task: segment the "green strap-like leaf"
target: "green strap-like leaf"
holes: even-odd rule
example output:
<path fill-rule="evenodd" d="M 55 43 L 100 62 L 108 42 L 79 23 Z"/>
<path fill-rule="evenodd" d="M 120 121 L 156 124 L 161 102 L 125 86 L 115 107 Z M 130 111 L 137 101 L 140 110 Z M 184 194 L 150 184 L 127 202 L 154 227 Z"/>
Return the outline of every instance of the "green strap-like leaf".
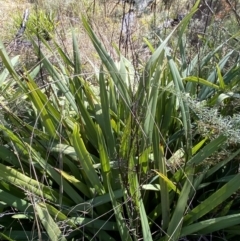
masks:
<path fill-rule="evenodd" d="M 113 159 L 115 152 L 115 140 L 113 135 L 113 131 L 111 127 L 110 113 L 109 108 L 110 108 L 108 96 L 107 89 L 105 82 L 103 71 L 102 67 L 100 70 L 99 78 L 100 90 L 100 95 L 102 112 L 99 118 L 101 118 L 101 122 L 99 124 L 101 127 L 106 140 L 106 143 L 108 147 L 108 151 L 111 159 L 112 157 Z"/>
<path fill-rule="evenodd" d="M 240 224 L 240 214 L 236 214 L 232 215 L 228 215 L 223 217 L 215 218 L 198 222 L 188 226 L 182 228 L 181 235 L 181 237 L 183 237 L 187 235 L 196 234 L 203 234 L 201 235 L 212 233 L 216 231 L 221 231 L 229 227 L 232 227 L 236 225 Z"/>
<path fill-rule="evenodd" d="M 87 20 L 83 15 L 82 17 L 82 21 L 86 31 L 90 38 L 97 52 L 103 63 L 106 67 L 111 77 L 114 82 L 116 87 L 119 92 L 121 97 L 125 103 L 128 108 L 130 108 L 131 104 L 131 100 L 129 94 L 128 87 L 127 89 L 126 83 L 124 83 L 120 73 L 119 72 L 114 62 L 110 56 L 103 47 L 98 39 L 92 30 Z"/>
<path fill-rule="evenodd" d="M 116 199 L 114 192 L 112 190 L 110 177 L 110 173 L 108 174 L 107 175 L 107 180 L 109 193 L 111 201 L 112 202 L 118 228 L 121 238 L 122 241 L 131 241 L 132 239 L 129 233 L 129 231 L 126 225 L 125 219 L 123 217 L 122 212 L 123 212 L 122 208 L 122 204 L 117 202 Z"/>
<path fill-rule="evenodd" d="M 34 86 L 31 80 L 30 80 L 26 82 L 28 86 L 30 91 L 29 96 L 31 97 L 31 101 L 33 102 L 39 113 L 41 117 L 43 124 L 43 125 L 46 129 L 47 132 L 51 137 L 56 138 L 57 136 L 57 131 L 55 127 L 51 118 L 51 117 L 46 109 L 46 106 L 47 102 L 45 103 L 42 102 L 40 96 L 39 98 L 39 94 L 40 90 L 38 88 L 34 88 Z"/>
<path fill-rule="evenodd" d="M 204 85 L 210 87 L 214 88 L 218 90 L 221 88 L 217 85 L 215 84 L 214 84 L 211 82 L 210 82 L 207 80 L 194 76 L 189 76 L 185 78 L 184 77 L 184 81 L 194 82 L 195 83 Z"/>
<path fill-rule="evenodd" d="M 105 192 L 103 187 L 93 166 L 92 158 L 91 157 L 85 146 L 85 145 L 81 137 L 79 132 L 79 128 L 77 124 L 75 124 L 73 131 L 73 136 L 72 134 L 73 140 L 73 145 L 78 156 L 79 157 L 79 161 L 82 166 L 84 171 L 90 182 L 97 192 L 97 193 L 102 194 Z"/>
<path fill-rule="evenodd" d="M 173 212 L 173 214 L 167 231 L 167 235 L 165 239 L 166 241 L 169 240 L 178 240 L 180 236 L 181 232 L 184 215 L 186 211 L 188 208 L 188 201 L 190 191 L 191 191 L 193 179 L 193 173 L 194 169 L 193 168 L 189 168 L 186 172 L 186 179 L 183 187 L 177 202 L 177 204 Z"/>
<path fill-rule="evenodd" d="M 209 156 L 219 149 L 219 148 L 227 139 L 228 138 L 220 134 L 220 136 L 211 142 L 202 149 L 194 156 L 193 156 L 191 160 L 188 161 L 187 165 L 189 166 L 193 165 L 197 165 L 199 164 Z"/>
<path fill-rule="evenodd" d="M 40 220 L 45 229 L 48 234 L 51 241 L 67 241 L 67 240 L 61 232 L 60 228 L 59 230 L 59 225 L 55 222 L 49 213 L 45 205 L 43 204 L 35 204 L 35 208 L 39 217 Z"/>
<path fill-rule="evenodd" d="M 188 213 L 184 219 L 184 223 L 186 224 L 190 224 L 197 220 L 212 210 L 220 204 L 222 203 L 235 192 L 239 189 L 240 177 L 240 173 L 239 173 L 227 183 L 215 192 L 209 197 L 203 201 L 190 212 Z"/>
<path fill-rule="evenodd" d="M 155 126 L 154 130 L 153 139 L 153 148 L 154 160 L 155 168 L 159 170 L 164 176 L 167 176 L 167 170 L 165 160 L 165 158 L 162 152 L 162 147 L 160 146 L 159 133 L 157 128 Z M 166 229 L 168 226 L 170 218 L 170 209 L 169 196 L 168 183 L 164 180 L 161 178 L 160 177 L 159 182 L 161 190 L 161 201 L 162 217 L 162 221 L 163 229 Z M 174 191 L 178 189 L 174 188 Z"/>
<path fill-rule="evenodd" d="M 36 43 L 33 40 L 34 47 L 38 50 L 41 57 L 44 65 L 47 70 L 52 77 L 54 81 L 54 82 L 62 92 L 66 98 L 69 102 L 75 112 L 78 113 L 78 109 L 76 104 L 75 99 L 67 85 L 66 86 L 65 80 L 63 76 L 59 74 L 55 68 L 45 55 L 43 53 Z"/>

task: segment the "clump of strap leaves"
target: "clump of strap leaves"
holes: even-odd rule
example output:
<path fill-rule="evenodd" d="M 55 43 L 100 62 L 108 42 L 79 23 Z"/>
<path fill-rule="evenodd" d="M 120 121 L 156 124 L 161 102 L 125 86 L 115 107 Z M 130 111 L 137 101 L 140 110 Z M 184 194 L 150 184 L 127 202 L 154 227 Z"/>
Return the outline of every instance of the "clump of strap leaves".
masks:
<path fill-rule="evenodd" d="M 1 72 L 0 91 L 1 122 L 0 129 L 0 199 L 1 224 L 0 235 L 2 240 L 91 240 L 154 241 L 203 240 L 224 239 L 229 241 L 238 239 L 240 222 L 239 205 L 240 200 L 239 189 L 240 176 L 239 169 L 239 146 L 232 145 L 230 150 L 225 129 L 215 128 L 214 123 L 207 123 L 206 116 L 207 109 L 201 112 L 201 104 L 205 101 L 210 107 L 218 104 L 227 109 L 226 100 L 240 96 L 227 94 L 239 89 L 239 60 L 227 67 L 227 59 L 231 58 L 233 52 L 229 52 L 219 60 L 215 68 L 210 70 L 209 66 L 215 57 L 217 49 L 210 51 L 206 57 L 199 59 L 197 54 L 190 60 L 186 59 L 183 43 L 183 32 L 197 8 L 197 3 L 192 10 L 179 24 L 179 40 L 177 50 L 180 51 L 182 64 L 171 53 L 167 44 L 173 36 L 174 30 L 155 49 L 149 41 L 147 43 L 152 52 L 151 57 L 145 62 L 142 70 L 135 69 L 131 62 L 119 53 L 119 61 L 114 61 L 100 42 L 86 17 L 81 16 L 84 29 L 102 62 L 101 66 L 93 66 L 93 78 L 98 83 L 94 85 L 83 75 L 79 48 L 75 32 L 72 33 L 72 47 L 74 55 L 69 57 L 60 46 L 51 53 L 57 58 L 54 64 L 33 40 L 33 46 L 40 54 L 41 62 L 29 71 L 17 72 L 15 68 L 18 61 L 17 55 L 10 59 L 1 42 L 0 53 L 5 69 Z M 41 63 L 48 72 L 48 84 L 42 88 L 35 81 Z M 21 102 L 25 109 L 24 118 L 13 111 L 10 104 L 15 101 Z M 198 122 L 208 127 L 208 133 L 201 134 L 197 126 Z M 196 71 L 197 65 L 207 69 L 205 78 Z M 51 51 L 47 41 L 43 37 L 42 42 Z M 226 66 L 227 74 L 221 74 Z M 222 150 L 229 151 L 221 156 Z"/>

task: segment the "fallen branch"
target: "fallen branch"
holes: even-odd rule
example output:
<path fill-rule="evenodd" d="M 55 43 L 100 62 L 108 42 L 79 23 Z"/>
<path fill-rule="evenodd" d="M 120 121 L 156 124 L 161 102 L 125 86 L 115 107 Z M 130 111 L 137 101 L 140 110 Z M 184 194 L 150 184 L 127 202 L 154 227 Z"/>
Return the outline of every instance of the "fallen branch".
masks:
<path fill-rule="evenodd" d="M 17 33 L 15 37 L 16 38 L 20 38 L 22 37 L 24 33 L 26 28 L 26 24 L 28 20 L 29 16 L 29 11 L 30 10 L 26 9 L 23 15 L 23 19 L 21 24 L 20 27 L 20 28 Z"/>

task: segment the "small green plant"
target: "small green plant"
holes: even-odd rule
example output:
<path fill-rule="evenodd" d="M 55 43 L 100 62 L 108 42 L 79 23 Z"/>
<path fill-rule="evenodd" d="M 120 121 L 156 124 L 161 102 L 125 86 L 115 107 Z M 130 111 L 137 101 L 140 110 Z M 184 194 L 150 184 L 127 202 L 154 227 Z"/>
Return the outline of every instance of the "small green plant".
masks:
<path fill-rule="evenodd" d="M 48 41 L 49 40 L 53 37 L 57 25 L 55 13 L 52 11 L 36 10 L 38 11 L 30 11 L 29 18 L 26 24 L 26 29 L 25 31 L 26 35 L 31 36 L 36 36 L 41 39 L 42 38 Z M 16 26 L 20 26 L 21 25 L 22 17 L 18 16 L 16 20 L 15 19 L 16 25 Z"/>

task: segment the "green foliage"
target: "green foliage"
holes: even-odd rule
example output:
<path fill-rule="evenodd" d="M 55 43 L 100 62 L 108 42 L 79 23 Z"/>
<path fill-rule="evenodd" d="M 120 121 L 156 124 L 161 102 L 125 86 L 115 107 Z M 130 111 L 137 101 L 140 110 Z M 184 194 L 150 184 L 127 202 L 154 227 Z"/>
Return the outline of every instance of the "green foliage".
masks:
<path fill-rule="evenodd" d="M 225 236 L 229 240 L 234 240 L 239 234 L 236 229 L 240 223 L 239 214 L 239 189 L 238 156 L 240 151 L 235 147 L 240 141 L 229 141 L 229 135 L 219 127 L 219 123 L 210 125 L 207 134 L 197 127 L 211 109 L 204 106 L 202 102 L 194 100 L 196 94 L 201 99 L 206 99 L 210 106 L 215 104 L 222 95 L 237 86 L 235 71 L 239 71 L 239 66 L 234 64 L 224 76 L 220 73 L 231 53 L 222 57 L 214 71 L 206 78 L 199 78 L 194 75 L 194 68 L 198 63 L 202 68 L 207 65 L 218 49 L 215 49 L 199 62 L 194 57 L 190 64 L 186 64 L 181 40 L 178 45 L 182 59 L 182 64 L 171 54 L 167 44 L 177 29 L 173 30 L 169 35 L 155 50 L 149 41 L 148 44 L 154 52 L 142 70 L 137 71 L 130 61 L 119 55 L 120 62 L 116 63 L 109 55 L 92 29 L 84 15 L 82 19 L 84 27 L 98 54 L 102 64 L 96 71 L 94 77 L 99 85 L 93 86 L 82 74 L 82 69 L 76 35 L 72 33 L 73 57 L 67 56 L 62 48 L 53 40 L 58 52 L 52 52 L 56 60 L 53 64 L 33 39 L 33 44 L 44 68 L 49 74 L 46 88 L 41 88 L 36 84 L 35 77 L 40 70 L 39 66 L 22 74 L 16 71 L 14 67 L 18 60 L 17 56 L 10 60 L 1 43 L 0 54 L 5 68 L 0 76 L 1 104 L 2 113 L 0 128 L 0 181 L 1 237 L 6 240 L 77 240 L 81 237 L 86 240 L 155 240 L 177 240 L 183 239 L 198 240 L 201 235 Z M 23 114 L 29 118 L 23 118 L 11 108 L 11 103 L 17 99 L 27 104 Z M 178 27 L 181 39 L 191 17 L 196 10 L 198 2 Z M 48 50 L 53 50 L 43 38 L 43 43 Z M 228 149 L 227 156 L 220 154 L 224 149 Z M 201 85 L 201 92 L 197 93 L 197 85 Z M 204 124 L 209 126 L 209 118 Z M 236 123 L 228 127 L 233 128 Z"/>
<path fill-rule="evenodd" d="M 50 40 L 53 36 L 58 23 L 56 21 L 56 17 L 54 12 L 50 10 L 39 10 L 35 11 L 33 9 L 29 16 L 29 18 L 26 25 L 26 34 L 29 36 L 36 36 L 41 39 L 42 37 L 46 40 Z M 22 16 L 18 16 L 15 20 L 16 24 L 16 26 L 20 26 L 22 20 Z"/>

